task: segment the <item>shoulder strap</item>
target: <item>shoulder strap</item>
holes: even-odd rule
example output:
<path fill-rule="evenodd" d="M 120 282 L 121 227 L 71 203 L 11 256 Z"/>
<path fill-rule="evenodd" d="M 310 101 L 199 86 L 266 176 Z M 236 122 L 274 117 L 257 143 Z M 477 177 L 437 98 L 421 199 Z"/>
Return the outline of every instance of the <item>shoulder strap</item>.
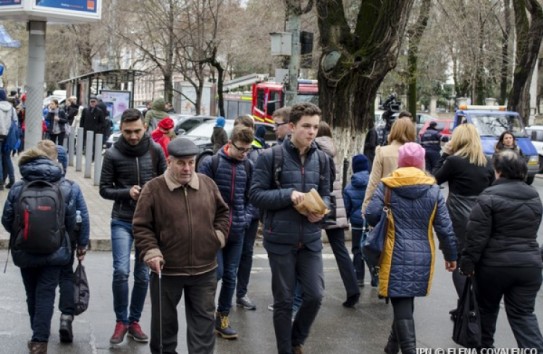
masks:
<path fill-rule="evenodd" d="M 325 180 L 325 175 L 324 177 L 323 171 L 325 171 L 329 170 L 330 176 L 330 193 L 332 193 L 333 185 L 333 184 L 335 180 L 335 166 L 334 166 L 332 171 L 331 163 L 333 163 L 333 159 L 327 154 L 319 148 L 318 147 L 316 151 L 319 161 L 319 181 L 321 181 Z M 331 176 L 333 172 L 334 176 Z"/>
<path fill-rule="evenodd" d="M 274 182 L 276 186 L 276 188 L 280 189 L 281 187 L 280 179 L 282 170 L 283 160 L 283 150 L 281 145 L 275 145 L 272 147 L 273 167 L 273 174 Z"/>
<path fill-rule="evenodd" d="M 391 193 L 391 189 L 386 186 L 384 186 L 385 192 L 384 203 L 385 207 L 390 208 Z"/>
<path fill-rule="evenodd" d="M 211 168 L 213 176 L 214 179 L 215 177 L 218 169 L 219 161 L 219 155 L 217 154 L 213 154 L 211 158 Z"/>

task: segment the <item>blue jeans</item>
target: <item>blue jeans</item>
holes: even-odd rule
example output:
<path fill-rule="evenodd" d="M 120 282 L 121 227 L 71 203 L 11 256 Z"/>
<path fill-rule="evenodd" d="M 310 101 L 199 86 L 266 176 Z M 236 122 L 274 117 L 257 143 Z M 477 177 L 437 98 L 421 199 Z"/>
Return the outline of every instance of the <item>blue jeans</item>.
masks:
<path fill-rule="evenodd" d="M 217 257 L 218 265 L 218 279 L 222 279 L 221 289 L 218 301 L 218 306 L 217 311 L 223 313 L 229 313 L 232 306 L 232 300 L 236 287 L 237 273 L 242 252 L 244 235 L 234 235 L 230 234 L 224 248 L 218 252 Z"/>
<path fill-rule="evenodd" d="M 55 294 L 56 288 L 58 285 L 62 266 L 44 266 L 39 268 L 21 268 L 21 273 L 27 297 L 27 305 L 32 331 L 32 341 L 39 342 L 48 342 L 50 332 L 51 322 L 54 310 Z"/>
<path fill-rule="evenodd" d="M 256 238 L 258 229 L 259 221 L 257 218 L 250 223 L 248 228 L 245 231 L 241 256 L 237 273 L 237 289 L 236 294 L 237 298 L 241 298 L 246 295 L 252 267 L 252 262 L 254 245 Z"/>
<path fill-rule="evenodd" d="M 116 316 L 116 320 L 127 324 L 140 319 L 147 292 L 149 279 L 148 268 L 144 262 L 139 261 L 139 252 L 136 248 L 134 271 L 134 284 L 130 304 L 130 313 L 128 313 L 129 286 L 130 262 L 131 251 L 134 240 L 131 223 L 112 218 L 111 225 L 112 251 L 114 272 L 112 285 L 114 308 Z"/>

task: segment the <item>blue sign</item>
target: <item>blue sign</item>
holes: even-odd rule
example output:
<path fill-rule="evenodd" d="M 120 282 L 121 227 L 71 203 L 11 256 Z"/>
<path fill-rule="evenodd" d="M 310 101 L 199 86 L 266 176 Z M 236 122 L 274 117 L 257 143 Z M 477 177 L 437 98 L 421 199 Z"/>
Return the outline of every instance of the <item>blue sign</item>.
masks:
<path fill-rule="evenodd" d="M 21 5 L 21 0 L 0 0 L 0 6 L 6 6 Z"/>
<path fill-rule="evenodd" d="M 42 7 L 46 7 L 64 10 L 78 11 L 92 13 L 96 13 L 97 9 L 97 0 L 36 0 L 36 6 Z"/>

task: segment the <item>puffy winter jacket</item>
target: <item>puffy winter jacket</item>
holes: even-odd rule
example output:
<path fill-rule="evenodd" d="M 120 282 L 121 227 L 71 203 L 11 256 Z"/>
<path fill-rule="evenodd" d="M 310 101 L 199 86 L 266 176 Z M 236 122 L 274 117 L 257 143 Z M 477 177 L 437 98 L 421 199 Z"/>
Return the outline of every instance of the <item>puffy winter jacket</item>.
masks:
<path fill-rule="evenodd" d="M 246 162 L 229 157 L 226 150 L 227 145 L 218 151 L 219 163 L 215 174 L 212 167 L 212 157 L 207 157 L 200 165 L 198 172 L 206 175 L 215 181 L 224 200 L 229 208 L 229 229 L 230 227 L 229 237 L 242 237 L 245 229 L 250 221 L 247 214 L 248 198 L 252 171 L 246 171 Z"/>
<path fill-rule="evenodd" d="M 501 178 L 495 181 L 493 185 L 482 192 L 472 210 L 468 220 L 466 245 L 462 252 L 461 265 L 462 270 L 469 273 L 478 265 L 497 267 L 542 267 L 541 256 L 537 239 L 537 234 L 542 217 L 543 207 L 538 193 L 535 189 L 521 181 Z"/>
<path fill-rule="evenodd" d="M 422 170 L 412 167 L 398 168 L 388 177 L 383 178 L 369 204 L 366 211 L 366 217 L 369 225 L 374 226 L 380 219 L 384 203 L 384 186 L 391 189 L 390 207 L 392 214 L 393 222 L 388 223 L 388 229 L 382 256 L 379 275 L 379 295 L 386 297 L 401 297 L 426 296 L 429 292 L 433 275 L 433 267 L 436 249 L 432 230 L 436 231 L 440 244 L 439 248 L 443 251 L 445 260 L 450 261 L 457 261 L 456 241 L 444 199 L 433 177 L 426 175 Z"/>
<path fill-rule="evenodd" d="M 351 225 L 356 226 L 362 226 L 364 222 L 362 217 L 361 210 L 362 204 L 364 199 L 369 177 L 368 171 L 361 171 L 352 175 L 351 179 L 351 183 L 347 185 L 343 192 L 345 208 L 349 219 L 350 219 Z"/>
<path fill-rule="evenodd" d="M 153 142 L 146 133 L 139 144 L 135 146 L 130 146 L 122 136 L 105 153 L 102 168 L 100 182 L 100 195 L 106 199 L 114 200 L 114 204 L 112 210 L 112 219 L 117 219 L 131 223 L 137 202 L 130 197 L 130 190 L 135 184 L 143 187 L 145 183 L 155 177 L 163 174 L 166 169 L 166 161 L 161 147 Z"/>
<path fill-rule="evenodd" d="M 24 181 L 19 181 L 14 184 L 9 193 L 5 203 L 2 218 L 2 223 L 4 227 L 10 234 L 10 241 L 12 248 L 12 254 L 15 265 L 22 268 L 49 266 L 58 266 L 67 264 L 70 260 L 71 255 L 70 234 L 72 234 L 75 226 L 76 206 L 77 201 L 76 196 L 72 191 L 72 183 L 64 179 L 61 166 L 44 156 L 37 154 L 21 157 L 20 163 L 20 171 Z M 53 253 L 45 255 L 30 253 L 14 248 L 13 245 L 17 231 L 14 227 L 14 223 L 16 216 L 16 209 L 22 190 L 25 181 L 34 181 L 37 180 L 44 180 L 53 183 L 60 182 L 60 189 L 65 202 L 65 222 L 66 232 L 64 241 L 59 249 Z"/>
<path fill-rule="evenodd" d="M 256 207 L 264 211 L 263 224 L 264 246 L 268 252 L 284 254 L 300 247 L 306 247 L 314 252 L 322 250 L 321 233 L 322 227 L 320 223 L 311 223 L 307 218 L 296 211 L 291 200 L 291 195 L 294 190 L 305 193 L 315 188 L 323 199 L 325 203 L 329 206 L 330 184 L 330 167 L 320 165 L 318 154 L 316 144 L 312 144 L 302 165 L 298 149 L 292 143 L 288 137 L 281 145 L 283 152 L 283 162 L 279 176 L 280 188 L 276 186 L 274 174 L 274 155 L 273 148 L 265 150 L 258 159 L 253 175 L 250 192 L 250 201 Z"/>

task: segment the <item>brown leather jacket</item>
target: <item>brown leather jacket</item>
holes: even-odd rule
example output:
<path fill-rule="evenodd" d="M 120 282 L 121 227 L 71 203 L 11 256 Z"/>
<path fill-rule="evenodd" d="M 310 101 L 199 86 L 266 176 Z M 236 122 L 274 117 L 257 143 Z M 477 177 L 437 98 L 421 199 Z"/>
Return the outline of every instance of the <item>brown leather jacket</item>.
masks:
<path fill-rule="evenodd" d="M 170 178 L 168 169 L 165 174 L 154 179 L 146 184 L 139 198 L 133 220 L 133 230 L 136 246 L 140 252 L 140 259 L 146 262 L 153 257 L 162 257 L 164 264 L 162 272 L 166 275 L 196 275 L 208 272 L 217 267 L 216 256 L 217 251 L 225 245 L 225 235 L 228 235 L 228 207 L 223 200 L 215 183 L 205 175 L 195 173 L 190 182 L 184 186 L 177 184 Z"/>

